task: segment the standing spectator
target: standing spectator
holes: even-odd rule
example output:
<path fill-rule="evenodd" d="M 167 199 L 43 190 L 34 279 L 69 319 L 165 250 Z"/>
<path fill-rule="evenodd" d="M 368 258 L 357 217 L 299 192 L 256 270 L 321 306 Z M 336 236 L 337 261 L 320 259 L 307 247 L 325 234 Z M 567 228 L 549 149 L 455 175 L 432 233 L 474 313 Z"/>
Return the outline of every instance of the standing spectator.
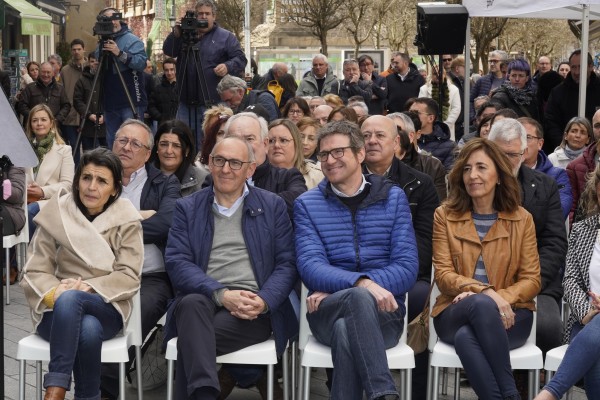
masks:
<path fill-rule="evenodd" d="M 452 80 L 448 79 L 444 71 L 443 83 L 439 85 L 439 77 L 435 70 L 432 70 L 427 83 L 420 88 L 418 97 L 427 97 L 432 99 L 438 103 L 438 108 L 442 108 L 442 120 L 449 128 L 451 136 L 451 140 L 455 141 L 455 126 L 462 109 L 462 105 L 460 99 L 460 94 L 458 89 L 452 82 Z M 443 94 L 443 102 L 441 106 L 439 103 L 439 93 L 441 90 Z"/>
<path fill-rule="evenodd" d="M 562 61 L 559 65 L 557 71 L 558 69 L 558 73 L 564 78 L 565 78 L 569 75 L 570 71 L 570 65 L 568 61 Z"/>
<path fill-rule="evenodd" d="M 450 171 L 454 162 L 454 152 L 456 145 L 451 139 L 451 134 L 449 129 L 445 123 L 436 121 L 438 113 L 438 105 L 433 99 L 427 98 L 417 98 L 410 107 L 410 111 L 418 113 L 421 123 L 420 137 L 417 142 L 420 149 L 425 150 L 437 158 L 443 163 L 447 173 Z"/>
<path fill-rule="evenodd" d="M 592 132 L 592 128 L 589 122 L 586 118 L 578 117 L 573 117 L 568 123 L 560 146 L 556 148 L 554 152 L 548 156 L 548 158 L 554 166 L 565 169 L 570 162 L 574 160 L 582 154 L 588 144 L 594 141 Z"/>
<path fill-rule="evenodd" d="M 110 52 L 115 63 L 109 63 L 109 70 L 99 71 L 103 76 L 102 84 L 104 119 L 106 126 L 107 145 L 112 149 L 116 132 L 124 121 L 135 116 L 124 90 L 128 90 L 139 120 L 143 120 L 147 104 L 145 82 L 143 78 L 143 71 L 146 66 L 147 58 L 143 42 L 131 32 L 126 23 L 121 20 L 113 20 L 113 38 L 105 41 L 103 49 L 97 48 L 96 55 L 101 51 Z M 118 12 L 115 8 L 110 7 L 102 10 L 99 15 L 109 17 Z M 125 82 L 126 88 L 123 87 L 115 68 L 119 68 Z"/>
<path fill-rule="evenodd" d="M 281 97 L 279 104 L 280 111 L 285 107 L 287 103 L 291 98 L 295 97 L 297 91 L 298 85 L 294 78 L 291 74 L 283 74 L 277 81 L 284 90 Z"/>
<path fill-rule="evenodd" d="M 533 75 L 532 79 L 532 83 L 536 89 L 539 82 L 539 78 L 540 78 L 545 74 L 552 71 L 552 63 L 550 58 L 546 56 L 540 56 L 537 62 L 537 66 L 536 71 Z"/>
<path fill-rule="evenodd" d="M 272 66 L 261 78 L 260 83 L 256 87 L 252 87 L 252 89 L 265 90 L 269 82 L 274 81 L 279 81 L 281 77 L 282 77 L 288 73 L 288 67 L 285 63 L 281 62 L 275 62 Z"/>
<path fill-rule="evenodd" d="M 47 61 L 52 65 L 53 72 L 53 76 L 57 82 L 61 82 L 61 78 L 60 73 L 62 66 L 63 63 L 62 58 L 59 54 L 53 54 L 47 57 Z"/>
<path fill-rule="evenodd" d="M 369 110 L 368 114 L 371 115 L 383 114 L 386 107 L 387 98 L 388 94 L 386 78 L 379 75 L 377 73 L 374 69 L 374 60 L 368 55 L 362 55 L 358 60 L 360 71 L 360 79 L 368 82 L 372 82 L 371 88 L 373 93 L 369 102 L 365 102 L 367 105 Z"/>
<path fill-rule="evenodd" d="M 410 58 L 407 53 L 396 52 L 392 54 L 392 65 L 394 69 L 394 73 L 386 77 L 388 88 L 387 108 L 389 113 L 405 111 L 406 100 L 418 96 L 419 90 L 425 83 L 424 79 L 417 70 L 410 67 Z"/>
<path fill-rule="evenodd" d="M 94 77 L 98 71 L 99 64 L 94 51 L 88 54 L 88 66 L 84 67 L 82 75 L 75 85 L 73 99 L 73 106 L 79 114 L 80 118 L 84 118 L 85 122 L 83 126 L 81 142 L 84 151 L 93 149 L 99 146 L 106 147 L 106 132 L 104 120 L 104 116 L 101 111 L 101 106 L 99 96 L 99 89 L 97 86 L 92 93 Z M 86 115 L 86 106 L 91 97 L 90 107 Z"/>
<path fill-rule="evenodd" d="M 524 59 L 517 59 L 512 61 L 508 65 L 508 75 L 507 80 L 499 87 L 492 91 L 491 101 L 499 104 L 504 108 L 508 108 L 514 111 L 520 117 L 527 117 L 532 118 L 539 122 L 540 120 L 536 94 L 531 81 L 531 73 L 529 64 Z"/>
<path fill-rule="evenodd" d="M 71 59 L 68 64 L 63 67 L 61 71 L 61 82 L 65 89 L 65 92 L 70 103 L 74 106 L 74 95 L 75 85 L 82 75 L 84 66 L 86 62 L 84 55 L 84 42 L 80 39 L 73 39 L 70 44 L 71 52 Z M 79 160 L 79 149 L 75 149 L 78 135 L 78 129 L 80 122 L 78 110 L 72 106 L 61 128 L 61 131 L 65 139 L 75 151 L 74 157 L 76 165 Z"/>
<path fill-rule="evenodd" d="M 489 96 L 492 90 L 498 88 L 504 83 L 506 76 L 502 71 L 502 64 L 506 62 L 508 58 L 508 54 L 504 51 L 500 50 L 495 50 L 490 53 L 488 58 L 489 66 L 489 73 L 486 75 L 478 79 L 472 86 L 470 96 L 470 121 L 473 121 L 475 117 L 476 111 L 474 107 L 474 100 L 480 96 Z"/>
<path fill-rule="evenodd" d="M 176 84 L 176 62 L 173 58 L 168 58 L 163 61 L 163 75 L 159 82 L 153 89 L 149 99 L 148 112 L 152 120 L 157 121 L 159 125 L 168 120 L 175 119 L 178 105 L 178 96 Z"/>
<path fill-rule="evenodd" d="M 442 55 L 442 66 L 446 74 L 448 74 L 451 70 L 451 65 L 453 60 L 455 56 L 450 54 L 446 54 Z"/>
<path fill-rule="evenodd" d="M 356 60 L 344 60 L 343 65 L 343 73 L 344 79 L 338 81 L 332 85 L 332 93 L 337 93 L 345 105 L 347 105 L 349 99 L 353 96 L 361 96 L 363 100 L 366 104 L 369 104 L 372 96 L 372 87 L 373 81 L 360 80 L 360 73 L 358 64 Z"/>
<path fill-rule="evenodd" d="M 357 125 L 346 121 L 329 123 L 320 131 L 318 159 L 321 163 L 326 178 L 315 188 L 300 196 L 294 205 L 295 236 L 298 272 L 309 291 L 307 299 L 307 319 L 313 334 L 318 341 L 332 348 L 333 372 L 331 399 L 362 399 L 365 391 L 368 399 L 397 399 L 399 395 L 388 367 L 385 350 L 396 345 L 401 334 L 406 311 L 404 302 L 405 296 L 414 283 L 418 273 L 418 259 L 409 206 L 404 191 L 382 177 L 373 174 L 363 175 L 360 165 L 365 158 L 364 139 Z"/>
<path fill-rule="evenodd" d="M 460 97 L 461 111 L 455 124 L 455 137 L 456 141 L 460 140 L 464 134 L 464 91 L 465 69 L 465 61 L 463 56 L 458 56 L 452 60 L 449 71 L 447 75 L 452 81 L 452 82 L 457 88 L 459 92 Z"/>
<path fill-rule="evenodd" d="M 188 124 L 195 134 L 196 143 L 200 146 L 203 142 L 203 133 L 201 129 L 205 109 L 221 101 L 217 89 L 218 84 L 225 75 L 241 76 L 247 63 L 247 59 L 234 34 L 220 27 L 216 22 L 217 12 L 217 4 L 212 0 L 198 0 L 194 7 L 198 20 L 206 23 L 206 28 L 199 28 L 197 32 L 199 40 L 187 52 L 184 45 L 180 25 L 176 25 L 172 33 L 168 35 L 163 44 L 163 54 L 177 59 L 179 76 L 177 76 L 178 90 L 180 97 L 177 118 Z M 203 88 L 203 83 L 198 80 L 199 71 L 201 67 L 207 88 Z"/>
<path fill-rule="evenodd" d="M 37 61 L 31 61 L 26 64 L 26 68 L 20 70 L 20 75 L 19 90 L 16 96 L 19 100 L 21 91 L 25 89 L 29 84 L 37 80 L 39 76 L 39 73 L 41 66 Z"/>
<path fill-rule="evenodd" d="M 581 70 L 581 50 L 576 50 L 569 56 L 570 72 L 561 84 L 552 89 L 546 108 L 545 115 L 545 121 L 546 142 L 544 148 L 545 151 L 551 153 L 561 142 L 565 127 L 570 119 L 578 115 L 579 93 L 579 85 Z M 585 109 L 585 117 L 591 120 L 600 104 L 600 78 L 593 72 L 593 61 L 591 55 L 588 54 L 587 66 L 586 70 L 587 76 L 586 102 Z"/>
<path fill-rule="evenodd" d="M 279 108 L 272 93 L 268 91 L 258 90 L 252 90 L 247 94 L 246 84 L 243 79 L 230 75 L 225 75 L 216 87 L 222 102 L 226 103 L 235 113 L 243 112 L 249 105 L 261 105 L 268 113 L 270 121 L 277 119 L 280 115 Z"/>
<path fill-rule="evenodd" d="M 312 61 L 312 69 L 302 80 L 299 85 L 296 95 L 299 96 L 320 96 L 322 97 L 332 92 L 332 86 L 336 81 L 336 77 L 329 65 L 327 57 L 322 54 L 317 54 Z"/>
<path fill-rule="evenodd" d="M 21 98 L 18 104 L 18 111 L 23 117 L 25 121 L 28 119 L 30 110 L 35 106 L 39 104 L 47 104 L 59 125 L 65 122 L 71 106 L 63 86 L 57 82 L 53 75 L 52 65 L 48 62 L 43 62 L 41 66 L 39 77 L 36 81 L 28 85 L 25 90 L 21 93 Z"/>

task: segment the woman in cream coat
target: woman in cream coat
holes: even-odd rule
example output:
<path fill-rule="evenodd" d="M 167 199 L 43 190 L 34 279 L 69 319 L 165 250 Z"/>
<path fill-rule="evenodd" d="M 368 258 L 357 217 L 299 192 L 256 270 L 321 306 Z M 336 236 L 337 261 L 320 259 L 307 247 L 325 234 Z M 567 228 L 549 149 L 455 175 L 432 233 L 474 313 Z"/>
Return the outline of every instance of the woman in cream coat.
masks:
<path fill-rule="evenodd" d="M 50 360 L 44 380 L 46 391 L 45 400 L 63 400 L 66 391 L 70 389 L 71 375 L 75 378 L 75 399 L 100 398 L 101 354 L 102 341 L 112 338 L 124 327 L 131 313 L 132 298 L 139 289 L 143 255 L 143 242 L 140 215 L 128 199 L 120 199 L 122 167 L 119 159 L 110 150 L 98 148 L 82 156 L 75 178 L 71 194 L 62 189 L 43 207 L 37 217 L 38 228 L 29 248 L 28 260 L 21 283 L 31 310 L 34 327 L 38 334 L 50 343 Z"/>
<path fill-rule="evenodd" d="M 27 189 L 30 238 L 36 229 L 33 219 L 40 209 L 39 201 L 49 199 L 61 189 L 70 190 L 73 181 L 74 169 L 74 160 L 72 154 L 71 147 L 65 144 L 57 129 L 56 120 L 48 106 L 44 104 L 40 104 L 33 107 L 30 112 L 26 127 L 26 133 L 39 160 L 39 165 L 29 171 L 27 178 Z"/>

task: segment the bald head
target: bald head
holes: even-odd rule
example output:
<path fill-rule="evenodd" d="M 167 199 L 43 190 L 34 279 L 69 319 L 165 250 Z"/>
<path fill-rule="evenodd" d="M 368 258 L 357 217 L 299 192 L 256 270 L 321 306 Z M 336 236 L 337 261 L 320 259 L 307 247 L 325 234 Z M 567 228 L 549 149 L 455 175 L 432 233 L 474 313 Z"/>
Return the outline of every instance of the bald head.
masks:
<path fill-rule="evenodd" d="M 367 118 L 361 126 L 361 131 L 365 140 L 365 146 L 366 156 L 365 161 L 370 171 L 382 176 L 392 163 L 395 153 L 399 146 L 399 139 L 396 125 L 393 120 L 381 115 L 376 115 Z"/>
<path fill-rule="evenodd" d="M 319 105 L 314 109 L 313 114 L 314 118 L 318 120 L 321 126 L 325 125 L 330 114 L 333 109 L 331 106 L 327 105 Z"/>
<path fill-rule="evenodd" d="M 275 79 L 279 79 L 280 78 L 288 72 L 288 67 L 285 63 L 279 62 L 275 62 L 272 67 L 273 75 Z"/>

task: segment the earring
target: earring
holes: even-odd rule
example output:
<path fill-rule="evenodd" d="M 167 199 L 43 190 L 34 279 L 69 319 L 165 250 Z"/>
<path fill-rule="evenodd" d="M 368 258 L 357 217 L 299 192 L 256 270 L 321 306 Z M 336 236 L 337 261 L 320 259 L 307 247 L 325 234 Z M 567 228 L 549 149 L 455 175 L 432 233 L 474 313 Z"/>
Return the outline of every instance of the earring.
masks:
<path fill-rule="evenodd" d="M 499 185 L 501 184 L 499 180 L 497 183 L 497 186 L 501 186 Z"/>

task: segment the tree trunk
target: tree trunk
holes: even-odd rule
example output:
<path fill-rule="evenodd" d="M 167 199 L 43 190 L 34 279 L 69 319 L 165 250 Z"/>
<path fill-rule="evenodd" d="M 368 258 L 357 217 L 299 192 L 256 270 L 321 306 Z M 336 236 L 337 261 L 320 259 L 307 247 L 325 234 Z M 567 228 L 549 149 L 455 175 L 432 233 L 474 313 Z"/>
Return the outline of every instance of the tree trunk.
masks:
<path fill-rule="evenodd" d="M 327 36 L 327 32 L 323 32 L 320 36 L 321 50 L 321 54 L 326 55 L 324 56 L 328 57 L 328 53 Z"/>

